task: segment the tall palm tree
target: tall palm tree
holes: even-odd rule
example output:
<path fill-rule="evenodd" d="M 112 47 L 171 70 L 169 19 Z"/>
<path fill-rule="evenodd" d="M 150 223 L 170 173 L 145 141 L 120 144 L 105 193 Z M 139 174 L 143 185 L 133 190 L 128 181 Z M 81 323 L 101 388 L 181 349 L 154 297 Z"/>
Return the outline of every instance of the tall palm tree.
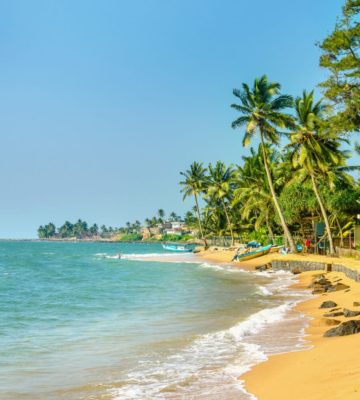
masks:
<path fill-rule="evenodd" d="M 302 97 L 298 97 L 295 102 L 295 107 L 298 125 L 296 131 L 290 135 L 291 142 L 290 145 L 292 149 L 291 157 L 293 166 L 298 170 L 298 174 L 302 182 L 309 179 L 321 211 L 324 221 L 329 242 L 330 253 L 335 255 L 335 252 L 329 220 L 318 185 L 318 179 L 323 176 L 332 185 L 336 176 L 335 170 L 345 167 L 345 161 L 347 157 L 346 152 L 340 150 L 341 139 L 332 133 L 324 132 L 321 128 L 321 120 L 326 107 L 321 100 L 314 102 L 314 91 L 308 92 L 304 91 Z"/>
<path fill-rule="evenodd" d="M 183 200 L 190 196 L 194 196 L 195 201 L 198 220 L 199 229 L 201 237 L 204 242 L 205 248 L 207 248 L 207 242 L 204 233 L 202 225 L 200 211 L 198 201 L 198 196 L 205 192 L 206 186 L 206 168 L 204 168 L 202 163 L 194 162 L 190 165 L 190 169 L 180 173 L 185 179 L 179 183 L 182 187 L 181 191 L 183 194 Z"/>
<path fill-rule="evenodd" d="M 234 89 L 233 94 L 239 99 L 241 104 L 232 104 L 231 107 L 243 114 L 232 123 L 232 128 L 246 127 L 243 142 L 244 146 L 248 145 L 257 133 L 259 133 L 264 164 L 268 183 L 276 211 L 277 211 L 283 230 L 292 251 L 296 253 L 296 248 L 295 243 L 286 222 L 277 198 L 269 165 L 266 149 L 266 143 L 278 145 L 280 133 L 278 129 L 290 128 L 294 128 L 294 121 L 292 116 L 282 112 L 284 108 L 292 107 L 293 103 L 292 97 L 288 95 L 280 95 L 280 89 L 281 87 L 279 83 L 268 81 L 265 74 L 261 78 L 255 79 L 252 89 L 245 83 L 242 84 L 242 90 Z"/>
<path fill-rule="evenodd" d="M 232 167 L 226 167 L 224 163 L 218 160 L 214 167 L 209 163 L 209 173 L 207 190 L 206 194 L 210 199 L 214 199 L 220 201 L 224 211 L 226 218 L 231 237 L 231 245 L 234 246 L 234 236 L 232 224 L 230 217 L 229 210 L 231 198 L 231 194 L 232 188 L 234 181 L 234 171 Z"/>

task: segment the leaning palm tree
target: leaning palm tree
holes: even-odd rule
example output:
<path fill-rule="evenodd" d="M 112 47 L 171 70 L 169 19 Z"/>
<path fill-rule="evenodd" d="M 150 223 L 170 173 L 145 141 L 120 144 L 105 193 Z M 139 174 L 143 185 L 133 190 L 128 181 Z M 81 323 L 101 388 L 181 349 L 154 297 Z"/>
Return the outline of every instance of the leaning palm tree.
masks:
<path fill-rule="evenodd" d="M 267 184 L 267 179 L 263 165 L 263 161 L 260 146 L 258 152 L 251 148 L 251 156 L 246 156 L 242 157 L 244 162 L 243 166 L 238 166 L 236 172 L 236 187 L 232 204 L 234 206 L 241 204 L 241 218 L 246 221 L 253 220 L 255 230 L 258 230 L 265 222 L 271 240 L 274 241 L 274 235 L 272 227 L 272 218 L 274 211 L 272 197 Z M 273 151 L 267 145 L 267 151 L 269 155 L 269 160 L 272 164 L 278 160 L 278 154 Z"/>
<path fill-rule="evenodd" d="M 190 196 L 194 196 L 195 201 L 198 220 L 199 229 L 201 237 L 204 242 L 206 249 L 207 247 L 207 242 L 204 233 L 203 229 L 198 201 L 198 196 L 205 192 L 206 184 L 206 175 L 205 177 L 206 170 L 201 163 L 194 162 L 190 165 L 190 169 L 180 173 L 185 179 L 179 183 L 182 187 L 181 191 L 183 194 L 183 200 Z"/>
<path fill-rule="evenodd" d="M 231 194 L 232 188 L 234 181 L 234 171 L 232 167 L 226 167 L 224 163 L 218 160 L 214 167 L 209 163 L 209 176 L 206 196 L 209 198 L 220 202 L 223 208 L 226 218 L 231 237 L 231 245 L 234 246 L 234 235 L 233 231 L 232 222 L 230 218 L 229 209 L 231 198 Z"/>
<path fill-rule="evenodd" d="M 277 198 L 268 161 L 268 156 L 266 150 L 266 143 L 278 145 L 280 133 L 278 129 L 290 128 L 294 128 L 294 120 L 292 116 L 282 112 L 283 109 L 293 106 L 293 100 L 291 96 L 279 94 L 280 90 L 280 84 L 275 82 L 269 82 L 264 74 L 260 79 L 255 79 L 253 86 L 250 90 L 249 85 L 242 83 L 242 90 L 234 89 L 233 94 L 239 99 L 241 104 L 232 104 L 231 107 L 243 114 L 232 123 L 232 128 L 237 128 L 245 126 L 245 132 L 242 145 L 247 146 L 258 132 L 260 135 L 261 147 L 267 179 L 274 205 L 277 212 L 285 235 L 293 252 L 296 252 L 296 248 L 295 243 L 286 222 Z"/>
<path fill-rule="evenodd" d="M 291 156 L 293 167 L 297 170 L 299 179 L 302 181 L 309 179 L 321 211 L 324 221 L 329 242 L 330 253 L 335 255 L 335 252 L 329 220 L 319 188 L 318 181 L 320 177 L 324 178 L 332 186 L 337 174 L 341 174 L 341 169 L 345 169 L 345 161 L 348 154 L 344 151 L 340 150 L 341 139 L 333 133 L 325 132 L 321 129 L 321 121 L 326 107 L 321 100 L 315 103 L 314 100 L 314 91 L 308 92 L 304 91 L 302 97 L 298 97 L 295 102 L 295 107 L 298 124 L 296 131 L 290 135 L 291 143 L 288 145 L 292 148 Z"/>

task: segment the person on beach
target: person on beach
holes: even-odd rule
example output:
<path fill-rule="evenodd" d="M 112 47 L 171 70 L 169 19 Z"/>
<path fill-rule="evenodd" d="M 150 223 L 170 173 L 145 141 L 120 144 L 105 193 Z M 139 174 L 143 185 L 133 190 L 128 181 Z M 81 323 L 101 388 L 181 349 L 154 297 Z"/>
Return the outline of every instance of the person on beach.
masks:
<path fill-rule="evenodd" d="M 307 237 L 305 241 L 305 251 L 306 253 L 310 253 L 311 242 L 310 241 L 308 237 Z"/>

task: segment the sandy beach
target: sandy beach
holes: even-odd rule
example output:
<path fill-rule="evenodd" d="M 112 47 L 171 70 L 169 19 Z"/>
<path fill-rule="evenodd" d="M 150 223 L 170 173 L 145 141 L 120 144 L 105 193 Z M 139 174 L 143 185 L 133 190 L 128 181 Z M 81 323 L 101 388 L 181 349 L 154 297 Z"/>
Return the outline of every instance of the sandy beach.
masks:
<path fill-rule="evenodd" d="M 360 334 L 337 337 L 323 337 L 325 332 L 334 327 L 329 325 L 328 319 L 335 319 L 341 322 L 360 318 L 339 316 L 327 319 L 323 316 L 331 310 L 319 307 L 323 302 L 330 300 L 337 304 L 335 312 L 341 311 L 345 308 L 356 311 L 360 311 L 360 306 L 354 306 L 354 302 L 360 302 L 360 283 L 350 279 L 340 272 L 329 272 L 324 275 L 332 284 L 341 283 L 350 287 L 348 289 L 315 295 L 310 300 L 300 303 L 295 309 L 310 316 L 311 320 L 306 332 L 306 336 L 310 349 L 272 356 L 266 361 L 256 366 L 240 378 L 245 381 L 245 388 L 260 400 L 286 400 L 290 398 L 294 400 L 305 400 L 342 399 L 351 400 L 360 399 L 360 364 L 358 357 L 360 346 Z M 241 268 L 248 270 L 254 270 L 256 266 L 266 264 L 276 259 L 337 263 L 356 270 L 360 269 L 359 261 L 348 258 L 334 258 L 312 255 L 289 255 L 280 258 L 279 254 L 270 254 L 265 256 L 242 263 L 231 263 Z M 198 256 L 211 261 L 226 264 L 230 264 L 234 252 L 225 250 L 218 251 L 208 251 Z M 310 271 L 298 274 L 299 280 L 296 286 L 306 289 L 317 276 L 321 275 L 322 271 Z"/>

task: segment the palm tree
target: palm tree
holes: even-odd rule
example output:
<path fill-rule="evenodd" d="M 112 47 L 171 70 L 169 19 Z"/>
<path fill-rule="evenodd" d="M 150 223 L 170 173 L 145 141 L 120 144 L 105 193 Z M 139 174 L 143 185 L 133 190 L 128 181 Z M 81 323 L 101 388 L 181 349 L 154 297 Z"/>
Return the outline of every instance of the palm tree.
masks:
<path fill-rule="evenodd" d="M 198 201 L 198 196 L 203 194 L 206 188 L 206 175 L 205 177 L 206 170 L 203 166 L 203 164 L 195 161 L 190 165 L 190 169 L 180 173 L 185 179 L 179 183 L 182 187 L 181 191 L 183 194 L 183 200 L 190 196 L 194 196 L 195 201 L 198 220 L 199 229 L 201 237 L 204 242 L 205 248 L 207 248 L 207 242 L 203 230 L 201 219 L 199 206 Z"/>
<path fill-rule="evenodd" d="M 266 143 L 278 145 L 280 133 L 278 129 L 291 128 L 295 127 L 293 117 L 281 111 L 285 108 L 292 107 L 293 101 L 292 96 L 279 94 L 281 87 L 279 83 L 273 82 L 268 82 L 266 75 L 264 75 L 259 79 L 255 79 L 252 89 L 245 83 L 242 84 L 242 90 L 234 89 L 233 94 L 240 100 L 241 104 L 232 104 L 231 107 L 243 114 L 232 123 L 232 128 L 246 127 L 243 142 L 244 146 L 248 145 L 258 132 L 260 136 L 261 147 L 267 179 L 274 205 L 277 212 L 285 235 L 293 252 L 296 252 L 296 248 L 295 243 L 286 222 L 277 198 L 268 162 L 268 158 L 266 150 Z"/>
<path fill-rule="evenodd" d="M 238 166 L 236 173 L 236 188 L 234 191 L 234 198 L 232 204 L 234 206 L 240 203 L 242 205 L 241 210 L 241 215 L 242 219 L 247 220 L 254 219 L 254 230 L 258 230 L 265 221 L 270 238 L 274 241 L 274 235 L 271 224 L 271 217 L 274 211 L 273 206 L 273 200 L 268 188 L 266 175 L 261 154 L 261 149 L 259 145 L 258 153 L 251 147 L 251 156 L 242 157 L 244 163 L 242 167 Z M 277 154 L 267 146 L 267 151 L 270 157 L 270 163 L 272 164 L 277 161 Z"/>
<path fill-rule="evenodd" d="M 176 213 L 175 212 L 171 212 L 169 216 L 170 216 L 170 221 L 177 221 L 178 219 L 178 217 Z"/>
<path fill-rule="evenodd" d="M 147 218 L 146 217 L 145 222 L 146 227 L 148 230 L 149 235 L 150 239 L 152 235 L 151 231 L 151 228 L 153 224 L 151 219 Z"/>
<path fill-rule="evenodd" d="M 234 170 L 230 167 L 226 167 L 224 163 L 218 160 L 214 167 L 209 163 L 209 176 L 207 190 L 206 194 L 210 199 L 214 199 L 219 201 L 223 208 L 226 218 L 231 237 L 231 245 L 234 246 L 234 236 L 232 224 L 228 210 L 233 182 L 234 180 Z"/>
<path fill-rule="evenodd" d="M 345 162 L 347 154 L 339 149 L 340 145 L 341 139 L 335 135 L 328 132 L 324 132 L 321 128 L 321 121 L 326 107 L 320 100 L 314 104 L 314 91 L 308 92 L 304 91 L 302 97 L 298 97 L 295 102 L 295 107 L 298 124 L 296 131 L 290 135 L 291 142 L 290 145 L 292 149 L 291 157 L 293 166 L 298 170 L 299 179 L 302 181 L 309 179 L 321 211 L 324 221 L 329 242 L 330 253 L 335 254 L 329 219 L 318 186 L 318 178 L 323 176 L 332 186 L 336 177 L 334 170 L 345 167 Z"/>
<path fill-rule="evenodd" d="M 164 223 L 165 211 L 163 209 L 159 209 L 158 211 L 158 215 L 159 219 L 158 218 L 159 223 L 163 224 Z"/>

